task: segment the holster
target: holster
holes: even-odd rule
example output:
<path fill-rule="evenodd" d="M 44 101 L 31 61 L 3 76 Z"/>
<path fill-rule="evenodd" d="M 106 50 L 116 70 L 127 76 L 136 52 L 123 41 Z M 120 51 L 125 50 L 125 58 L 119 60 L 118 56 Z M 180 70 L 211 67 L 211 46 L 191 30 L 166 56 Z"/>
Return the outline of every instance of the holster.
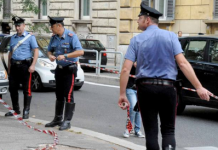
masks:
<path fill-rule="evenodd" d="M 69 70 L 73 75 L 74 73 L 76 78 L 77 74 L 77 64 L 75 63 L 73 64 L 72 64 L 69 66 L 68 67 Z"/>
<path fill-rule="evenodd" d="M 177 94 L 179 94 L 181 91 L 183 86 L 183 82 L 182 79 L 179 79 L 175 81 L 174 86 L 175 86 L 177 90 Z"/>

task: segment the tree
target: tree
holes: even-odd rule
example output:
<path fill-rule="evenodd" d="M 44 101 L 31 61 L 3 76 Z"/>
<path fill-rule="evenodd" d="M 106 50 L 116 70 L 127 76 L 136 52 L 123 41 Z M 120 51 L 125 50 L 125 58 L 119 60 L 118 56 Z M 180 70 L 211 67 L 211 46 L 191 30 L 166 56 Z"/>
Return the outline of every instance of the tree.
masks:
<path fill-rule="evenodd" d="M 22 6 L 22 11 L 23 13 L 30 12 L 31 12 L 35 14 L 39 14 L 40 12 L 40 10 L 38 6 L 35 2 L 35 0 L 21 0 Z M 0 8 L 3 8 L 3 19 L 10 19 L 11 16 L 16 16 L 16 15 L 11 13 L 11 0 L 0 0 Z M 49 28 L 46 26 L 39 24 L 34 25 L 30 24 L 27 25 L 29 25 L 29 29 L 33 31 L 34 32 L 36 31 L 40 33 L 44 31 L 48 33 L 49 32 Z M 47 2 L 47 0 L 39 0 L 39 4 L 42 3 L 42 4 L 46 4 Z"/>

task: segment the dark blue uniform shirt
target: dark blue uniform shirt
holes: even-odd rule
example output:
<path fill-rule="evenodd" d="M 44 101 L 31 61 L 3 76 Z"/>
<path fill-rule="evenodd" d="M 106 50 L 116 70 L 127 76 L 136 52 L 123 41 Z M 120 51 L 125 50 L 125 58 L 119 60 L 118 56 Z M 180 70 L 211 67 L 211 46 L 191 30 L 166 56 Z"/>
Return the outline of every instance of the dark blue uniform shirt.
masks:
<path fill-rule="evenodd" d="M 140 34 L 132 38 L 126 54 L 124 58 L 130 60 L 134 63 L 137 59 L 136 76 L 137 79 L 142 78 L 156 78 L 167 79 L 176 80 L 176 77 L 178 73 L 175 58 L 176 55 L 183 52 L 180 42 L 179 43 L 178 38 L 175 33 L 160 29 L 156 25 L 152 25 L 146 28 L 146 30 Z"/>
<path fill-rule="evenodd" d="M 12 57 L 15 60 L 24 60 L 28 58 L 32 58 L 32 50 L 36 48 L 38 48 L 38 43 L 37 45 L 36 39 L 34 35 L 32 35 L 27 39 L 13 52 Z M 12 51 L 15 46 L 16 46 L 18 42 L 25 38 L 29 34 L 27 31 L 23 31 L 25 32 L 20 36 L 19 36 L 16 34 L 15 34 L 11 37 L 10 46 L 10 51 Z"/>
<path fill-rule="evenodd" d="M 68 54 L 69 53 L 73 52 L 77 50 L 82 50 L 82 47 L 80 42 L 76 34 L 73 32 L 66 29 L 65 29 L 63 34 L 61 38 L 57 35 L 53 35 L 51 39 L 48 47 L 48 51 L 53 52 L 54 56 L 57 57 L 60 55 Z M 71 64 L 71 62 L 77 62 L 78 61 L 78 57 L 74 58 L 67 58 L 67 60 L 72 61 L 70 62 L 67 62 L 63 60 L 60 61 L 56 60 L 57 64 L 62 66 L 66 66 L 70 64 Z"/>

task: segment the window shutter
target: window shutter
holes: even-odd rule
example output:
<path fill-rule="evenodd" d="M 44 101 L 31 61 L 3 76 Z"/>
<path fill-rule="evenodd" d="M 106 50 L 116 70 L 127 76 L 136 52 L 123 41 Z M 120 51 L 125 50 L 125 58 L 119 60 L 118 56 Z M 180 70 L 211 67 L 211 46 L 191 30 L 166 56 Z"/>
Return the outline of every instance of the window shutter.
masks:
<path fill-rule="evenodd" d="M 215 0 L 214 3 L 214 18 L 218 19 L 218 0 Z"/>
<path fill-rule="evenodd" d="M 146 6 L 150 6 L 149 3 L 150 0 L 141 0 L 146 2 Z"/>
<path fill-rule="evenodd" d="M 167 20 L 173 20 L 174 18 L 175 2 L 175 0 L 167 0 L 167 16 L 166 14 Z"/>

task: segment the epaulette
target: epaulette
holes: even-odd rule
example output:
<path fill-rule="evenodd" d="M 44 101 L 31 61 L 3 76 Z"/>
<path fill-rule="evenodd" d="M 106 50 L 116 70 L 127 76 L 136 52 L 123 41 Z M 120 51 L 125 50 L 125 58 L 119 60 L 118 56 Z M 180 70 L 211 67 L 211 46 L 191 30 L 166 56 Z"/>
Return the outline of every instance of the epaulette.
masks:
<path fill-rule="evenodd" d="M 73 33 L 70 33 L 67 35 L 72 37 L 73 35 Z"/>

